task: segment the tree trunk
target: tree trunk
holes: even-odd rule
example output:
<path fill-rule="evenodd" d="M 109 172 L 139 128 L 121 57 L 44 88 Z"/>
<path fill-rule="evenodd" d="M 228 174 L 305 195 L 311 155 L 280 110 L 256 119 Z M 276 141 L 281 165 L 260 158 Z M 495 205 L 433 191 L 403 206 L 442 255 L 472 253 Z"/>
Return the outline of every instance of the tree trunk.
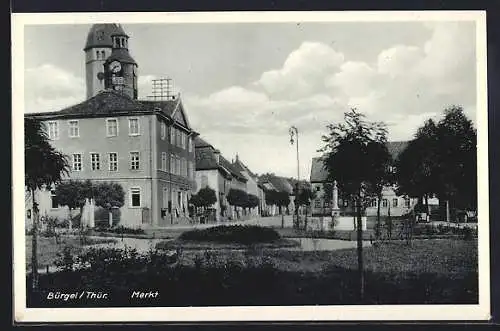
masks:
<path fill-rule="evenodd" d="M 32 255 L 31 259 L 32 271 L 32 288 L 35 292 L 38 288 L 38 264 L 37 251 L 38 229 L 38 222 L 39 214 L 38 205 L 36 201 L 35 194 L 35 190 L 31 190 L 32 198 L 33 221 L 32 230 Z"/>
<path fill-rule="evenodd" d="M 381 194 L 377 195 L 377 211 L 376 230 L 376 240 L 379 240 L 381 236 L 381 225 L 380 212 Z"/>
<path fill-rule="evenodd" d="M 72 208 L 69 208 L 69 224 L 68 226 L 69 230 L 72 230 Z"/>
<path fill-rule="evenodd" d="M 108 218 L 109 223 L 109 227 L 112 228 L 113 224 L 113 218 L 112 211 L 110 208 L 109 213 L 109 220 Z"/>
<path fill-rule="evenodd" d="M 446 203 L 446 222 L 448 222 L 449 224 L 450 220 L 450 215 L 449 200 L 446 200 L 445 205 Z"/>
<path fill-rule="evenodd" d="M 426 213 L 426 218 L 427 216 L 426 222 L 429 221 L 430 221 L 430 213 L 428 194 L 426 194 L 425 197 Z"/>
<path fill-rule="evenodd" d="M 362 233 L 363 235 L 362 224 L 361 208 L 362 204 L 361 201 L 361 197 L 359 194 L 357 205 L 357 249 L 358 261 L 359 283 L 359 294 L 360 304 L 364 298 L 364 281 L 363 252 L 363 248 Z"/>

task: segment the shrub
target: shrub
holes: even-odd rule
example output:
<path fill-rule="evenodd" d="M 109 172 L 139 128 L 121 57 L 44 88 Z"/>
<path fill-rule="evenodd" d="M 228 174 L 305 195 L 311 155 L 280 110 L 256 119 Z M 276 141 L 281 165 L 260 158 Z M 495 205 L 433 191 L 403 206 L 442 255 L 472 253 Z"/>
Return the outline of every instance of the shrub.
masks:
<path fill-rule="evenodd" d="M 70 246 L 66 245 L 60 253 L 57 253 L 57 258 L 55 262 L 55 264 L 60 270 L 68 272 L 68 271 L 72 271 L 74 266 L 75 260 L 75 258 L 73 254 L 72 249 Z"/>
<path fill-rule="evenodd" d="M 180 235 L 179 239 L 187 241 L 211 242 L 228 243 L 238 243 L 247 245 L 255 243 L 273 242 L 281 238 L 279 235 L 274 229 L 264 227 L 248 225 L 234 225 L 232 226 L 219 226 L 206 229 L 194 230 L 185 232 Z"/>
<path fill-rule="evenodd" d="M 99 226 L 95 228 L 96 231 L 109 232 L 119 234 L 144 234 L 145 232 L 143 229 L 139 228 L 132 228 L 121 226 L 110 228 L 103 224 L 100 224 Z"/>

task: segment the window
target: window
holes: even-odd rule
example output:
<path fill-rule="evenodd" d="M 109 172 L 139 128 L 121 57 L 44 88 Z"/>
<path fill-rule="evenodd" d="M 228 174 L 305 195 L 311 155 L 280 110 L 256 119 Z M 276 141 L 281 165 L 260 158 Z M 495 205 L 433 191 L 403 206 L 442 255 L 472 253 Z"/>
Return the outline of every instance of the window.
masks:
<path fill-rule="evenodd" d="M 398 199 L 396 198 L 393 199 L 393 205 L 392 203 L 393 207 L 397 207 L 398 205 Z"/>
<path fill-rule="evenodd" d="M 188 163 L 188 177 L 191 179 L 193 179 L 194 176 L 192 175 L 194 174 L 193 167 L 193 163 L 194 162 L 190 161 Z"/>
<path fill-rule="evenodd" d="M 51 207 L 52 209 L 56 209 L 59 208 L 59 203 L 57 197 L 55 193 L 55 190 L 51 190 Z"/>
<path fill-rule="evenodd" d="M 348 207 L 349 205 L 348 200 L 343 200 L 343 207 Z"/>
<path fill-rule="evenodd" d="M 188 139 L 188 151 L 191 152 L 192 152 L 192 138 L 190 137 L 186 138 Z"/>
<path fill-rule="evenodd" d="M 162 152 L 161 155 L 161 170 L 163 171 L 167 171 L 167 154 L 166 152 Z"/>
<path fill-rule="evenodd" d="M 117 153 L 109 153 L 108 156 L 108 161 L 109 166 L 108 170 L 111 171 L 117 171 L 118 169 L 118 160 Z"/>
<path fill-rule="evenodd" d="M 176 162 L 176 175 L 179 175 L 180 177 L 181 173 L 181 161 L 179 157 L 177 157 Z"/>
<path fill-rule="evenodd" d="M 370 199 L 370 205 L 368 206 L 373 207 L 377 207 L 377 201 L 376 199 L 372 199 L 371 201 Z"/>
<path fill-rule="evenodd" d="M 100 170 L 100 155 L 97 153 L 91 153 L 91 170 L 95 171 L 96 170 Z"/>
<path fill-rule="evenodd" d="M 130 191 L 130 206 L 133 207 L 141 207 L 141 193 L 140 188 L 131 188 Z"/>
<path fill-rule="evenodd" d="M 176 135 L 176 129 L 174 127 L 170 127 L 170 144 L 175 145 L 176 143 L 175 139 Z"/>
<path fill-rule="evenodd" d="M 138 170 L 140 165 L 139 154 L 139 152 L 130 152 L 130 169 L 133 170 Z"/>
<path fill-rule="evenodd" d="M 54 121 L 51 121 L 47 123 L 48 129 L 48 133 L 49 139 L 54 140 L 59 138 L 58 122 Z"/>
<path fill-rule="evenodd" d="M 106 128 L 107 136 L 110 137 L 114 136 L 118 136 L 118 123 L 117 119 L 107 119 L 106 122 Z"/>
<path fill-rule="evenodd" d="M 388 200 L 386 199 L 382 199 L 382 207 L 386 207 L 384 208 L 388 207 Z"/>
<path fill-rule="evenodd" d="M 317 186 L 316 189 L 317 192 L 321 191 L 320 190 L 320 186 Z"/>
<path fill-rule="evenodd" d="M 201 188 L 204 188 L 208 186 L 208 179 L 207 175 L 202 175 L 201 178 Z"/>
<path fill-rule="evenodd" d="M 164 140 L 165 140 L 166 136 L 166 124 L 164 122 L 160 122 L 160 127 L 161 139 Z"/>
<path fill-rule="evenodd" d="M 137 118 L 130 118 L 129 121 L 129 135 L 134 136 L 139 135 L 140 133 L 139 123 L 139 119 Z"/>
<path fill-rule="evenodd" d="M 170 157 L 170 172 L 171 174 L 175 174 L 175 156 L 171 154 Z"/>
<path fill-rule="evenodd" d="M 410 208 L 410 200 L 411 199 L 407 198 L 405 200 L 405 206 L 406 208 Z"/>
<path fill-rule="evenodd" d="M 175 131 L 176 135 L 176 140 L 175 144 L 177 147 L 181 147 L 181 133 L 180 131 L 176 129 Z"/>
<path fill-rule="evenodd" d="M 81 171 L 82 169 L 82 158 L 81 154 L 73 154 L 72 157 L 72 170 L 75 171 Z"/>
<path fill-rule="evenodd" d="M 99 60 L 101 58 L 100 53 L 101 55 L 100 51 L 96 51 L 96 59 Z"/>
<path fill-rule="evenodd" d="M 316 199 L 315 202 L 315 208 L 321 208 L 321 201 L 320 199 Z"/>
<path fill-rule="evenodd" d="M 70 120 L 69 123 L 69 137 L 73 138 L 75 137 L 79 137 L 79 124 L 78 120 Z"/>
<path fill-rule="evenodd" d="M 105 51 L 101 51 L 101 59 L 105 59 Z"/>
<path fill-rule="evenodd" d="M 181 147 L 184 149 L 186 149 L 186 138 L 187 138 L 185 133 L 183 132 L 181 132 Z"/>
<path fill-rule="evenodd" d="M 182 166 L 183 172 L 183 176 L 186 177 L 188 176 L 188 171 L 187 167 L 188 167 L 187 165 L 188 163 L 186 159 L 183 159 L 183 168 Z"/>

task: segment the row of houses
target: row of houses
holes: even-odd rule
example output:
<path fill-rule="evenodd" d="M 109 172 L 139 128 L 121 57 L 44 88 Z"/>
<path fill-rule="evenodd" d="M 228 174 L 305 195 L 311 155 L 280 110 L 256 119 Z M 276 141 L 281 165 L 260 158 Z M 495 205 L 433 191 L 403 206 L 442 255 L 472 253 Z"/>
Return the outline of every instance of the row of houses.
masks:
<path fill-rule="evenodd" d="M 85 61 L 87 97 L 84 101 L 57 111 L 40 113 L 28 111 L 24 117 L 37 119 L 45 123 L 51 144 L 69 157 L 70 169 L 69 179 L 97 182 L 116 182 L 124 188 L 125 201 L 114 220 L 127 227 L 161 227 L 192 222 L 190 200 L 201 188 L 209 186 L 216 191 L 217 201 L 213 206 L 216 222 L 241 217 L 241 208 L 229 208 L 227 194 L 232 187 L 259 197 L 259 206 L 250 211 L 247 217 L 263 214 L 276 215 L 276 206 L 266 206 L 265 190 L 275 190 L 267 180 L 261 181 L 238 157 L 230 162 L 212 145 L 206 141 L 192 127 L 179 94 L 168 98 L 142 100 L 138 98 L 138 65 L 129 52 L 129 37 L 120 24 L 94 24 L 89 31 L 84 49 Z M 68 208 L 59 204 L 53 187 L 47 187 L 35 193 L 41 215 L 67 220 L 69 214 Z M 26 194 L 25 201 L 27 223 L 31 222 L 32 197 Z M 93 200 L 89 200 L 85 210 L 98 210 Z M 87 223 L 94 225 L 94 216 L 88 216 Z"/>

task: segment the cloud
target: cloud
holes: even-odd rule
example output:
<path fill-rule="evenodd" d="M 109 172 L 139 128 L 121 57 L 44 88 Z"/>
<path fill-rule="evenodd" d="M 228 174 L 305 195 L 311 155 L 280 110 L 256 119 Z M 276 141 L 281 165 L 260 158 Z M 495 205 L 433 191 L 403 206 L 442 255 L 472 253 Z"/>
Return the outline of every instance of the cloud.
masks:
<path fill-rule="evenodd" d="M 26 112 L 37 112 L 56 111 L 76 103 L 84 100 L 85 94 L 85 84 L 83 79 L 52 64 L 44 64 L 38 67 L 25 69 L 25 106 Z"/>
<path fill-rule="evenodd" d="M 300 47 L 289 54 L 281 68 L 264 72 L 259 79 L 254 85 L 263 88 L 265 92 L 272 96 L 291 99 L 303 97 L 315 93 L 324 88 L 323 80 L 325 74 L 337 71 L 339 67 L 344 61 L 344 55 L 336 51 L 327 45 L 317 42 L 303 42 Z"/>
<path fill-rule="evenodd" d="M 475 49 L 474 29 L 470 25 L 459 23 L 426 24 L 430 36 L 425 43 L 418 45 L 397 44 L 382 50 L 372 61 L 363 62 L 346 59 L 342 53 L 325 44 L 314 42 L 304 42 L 286 58 L 281 68 L 263 72 L 259 80 L 246 86 L 233 86 L 207 96 L 191 96 L 185 100 L 193 125 L 223 151 L 233 154 L 237 153 L 259 172 L 272 171 L 294 175 L 293 151 L 287 143 L 288 128 L 292 125 L 298 126 L 301 136 L 301 172 L 308 175 L 310 159 L 321 145 L 321 137 L 327 124 L 342 121 L 343 113 L 354 107 L 366 114 L 369 120 L 384 121 L 388 124 L 389 140 L 404 140 L 411 139 L 416 130 L 426 119 L 439 117 L 443 109 L 454 104 L 463 105 L 468 116 L 475 117 Z"/>

